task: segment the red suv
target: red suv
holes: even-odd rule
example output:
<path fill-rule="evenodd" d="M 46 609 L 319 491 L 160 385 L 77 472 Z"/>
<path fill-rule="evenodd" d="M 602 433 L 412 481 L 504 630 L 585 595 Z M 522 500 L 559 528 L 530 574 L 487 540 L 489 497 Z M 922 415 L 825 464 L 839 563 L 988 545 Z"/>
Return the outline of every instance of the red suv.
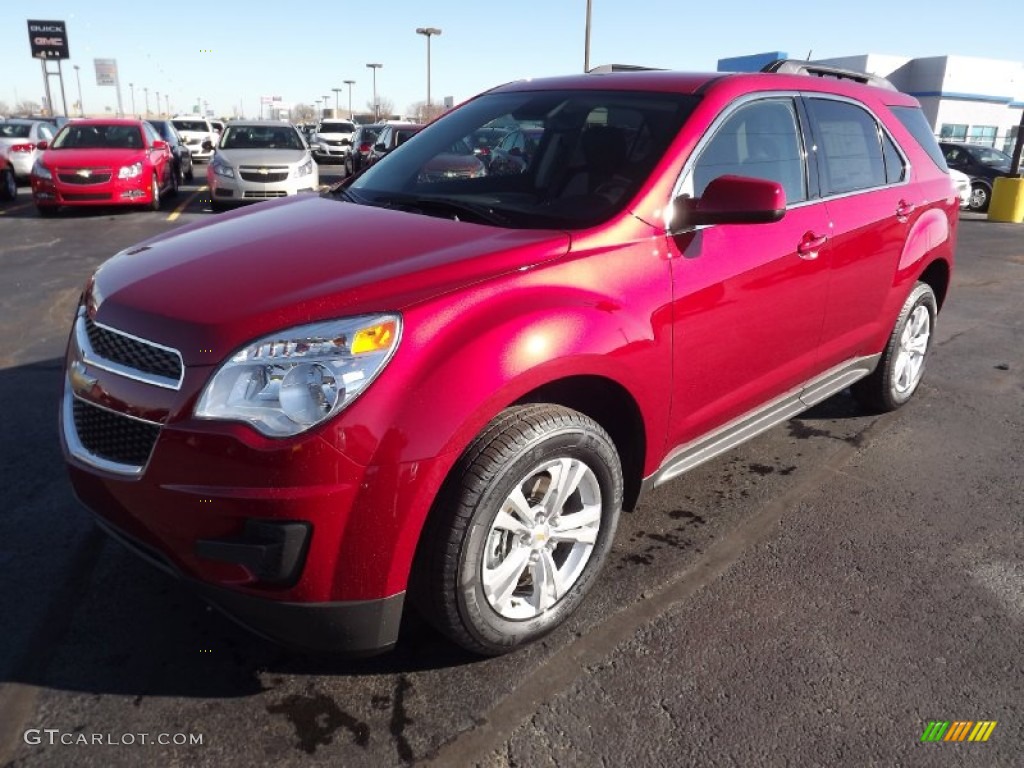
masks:
<path fill-rule="evenodd" d="M 469 100 L 327 196 L 276 201 L 162 234 L 118 254 L 99 268 L 85 289 L 69 343 L 61 432 L 74 489 L 107 531 L 153 562 L 183 577 L 243 624 L 280 642 L 312 649 L 369 652 L 394 645 L 406 596 L 453 641 L 482 654 L 499 654 L 551 631 L 580 604 L 607 558 L 621 509 L 635 507 L 641 494 L 848 387 L 872 410 L 896 409 L 917 390 L 953 265 L 958 201 L 941 155 L 915 99 L 892 89 L 800 74 L 700 74 L 623 72 L 515 82 Z M 531 132 L 537 144 L 515 173 L 442 176 L 421 171 L 456 142 L 487 128 Z"/>

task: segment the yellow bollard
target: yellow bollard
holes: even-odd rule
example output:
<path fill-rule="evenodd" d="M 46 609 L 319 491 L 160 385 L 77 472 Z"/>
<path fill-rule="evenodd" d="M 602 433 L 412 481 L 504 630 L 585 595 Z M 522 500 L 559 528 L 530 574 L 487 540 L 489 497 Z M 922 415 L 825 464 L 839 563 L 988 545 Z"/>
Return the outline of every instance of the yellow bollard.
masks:
<path fill-rule="evenodd" d="M 1019 223 L 1024 223 L 1024 178 L 1012 177 L 1000 177 L 995 179 L 988 212 L 988 219 L 992 221 Z"/>

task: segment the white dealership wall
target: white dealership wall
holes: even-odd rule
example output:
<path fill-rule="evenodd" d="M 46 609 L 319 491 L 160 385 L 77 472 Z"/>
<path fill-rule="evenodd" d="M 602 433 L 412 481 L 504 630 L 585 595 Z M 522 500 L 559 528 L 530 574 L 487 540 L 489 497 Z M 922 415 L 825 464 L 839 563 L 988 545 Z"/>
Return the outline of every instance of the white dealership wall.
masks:
<path fill-rule="evenodd" d="M 860 55 L 818 60 L 824 64 L 858 70 L 887 77 L 898 89 L 917 97 L 936 135 L 941 134 L 944 125 L 967 126 L 967 135 L 982 127 L 996 127 L 996 149 L 1012 149 L 1011 139 L 1019 125 L 1024 104 L 1024 62 L 957 56 L 944 56 L 912 58 L 877 54 Z"/>

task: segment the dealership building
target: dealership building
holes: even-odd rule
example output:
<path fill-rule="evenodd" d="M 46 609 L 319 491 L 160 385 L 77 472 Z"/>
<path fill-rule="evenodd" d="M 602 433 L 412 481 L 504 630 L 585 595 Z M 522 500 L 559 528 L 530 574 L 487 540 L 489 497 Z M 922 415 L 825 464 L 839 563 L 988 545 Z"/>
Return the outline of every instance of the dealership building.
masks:
<path fill-rule="evenodd" d="M 942 56 L 915 58 L 876 54 L 863 54 L 852 56 L 814 60 L 816 63 L 864 72 L 885 77 L 898 89 L 917 98 L 936 136 L 943 139 L 981 144 L 1012 152 L 1024 109 L 1024 63 L 1020 62 L 960 56 Z M 718 71 L 756 71 L 772 60 L 789 57 L 786 53 L 779 51 L 718 60 Z"/>

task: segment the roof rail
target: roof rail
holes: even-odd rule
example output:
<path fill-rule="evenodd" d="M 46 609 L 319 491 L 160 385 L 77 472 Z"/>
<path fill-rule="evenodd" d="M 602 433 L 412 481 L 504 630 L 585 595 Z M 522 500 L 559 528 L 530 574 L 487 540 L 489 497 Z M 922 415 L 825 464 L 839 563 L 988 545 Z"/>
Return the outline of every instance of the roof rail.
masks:
<path fill-rule="evenodd" d="M 795 74 L 825 78 L 852 80 L 859 83 L 896 91 L 896 87 L 887 79 L 877 75 L 799 60 L 787 59 L 778 59 L 765 65 L 760 71 L 768 73 Z"/>
<path fill-rule="evenodd" d="M 664 71 L 660 68 L 656 68 L 641 65 L 625 64 L 606 64 L 593 67 L 585 73 L 590 74 L 594 74 L 614 72 L 654 71 Z"/>

